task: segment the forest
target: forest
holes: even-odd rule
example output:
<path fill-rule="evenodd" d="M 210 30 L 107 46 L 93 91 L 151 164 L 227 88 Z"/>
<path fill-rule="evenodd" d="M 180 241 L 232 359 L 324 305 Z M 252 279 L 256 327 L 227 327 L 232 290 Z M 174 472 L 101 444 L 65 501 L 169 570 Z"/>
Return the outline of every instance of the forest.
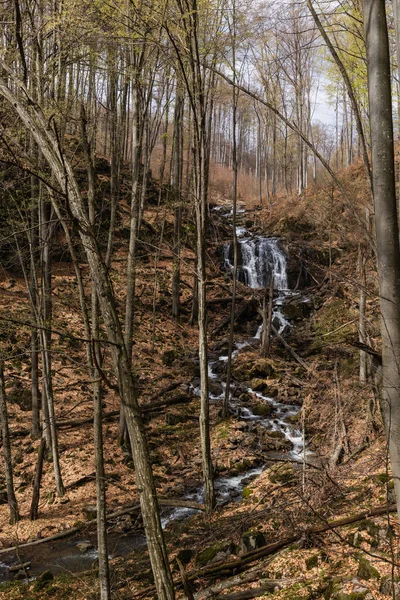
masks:
<path fill-rule="evenodd" d="M 400 0 L 82 0 L 2 0 L 0 12 L 0 598 L 7 600 L 149 600 L 248 600 L 265 596 L 277 599 L 373 600 L 400 599 Z"/>

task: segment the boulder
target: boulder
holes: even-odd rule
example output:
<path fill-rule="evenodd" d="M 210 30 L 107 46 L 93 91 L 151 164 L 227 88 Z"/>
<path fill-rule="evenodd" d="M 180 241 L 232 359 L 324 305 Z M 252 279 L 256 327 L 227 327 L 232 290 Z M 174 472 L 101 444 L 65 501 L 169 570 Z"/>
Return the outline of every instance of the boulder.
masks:
<path fill-rule="evenodd" d="M 249 388 L 250 388 L 255 391 L 262 391 L 266 389 L 267 385 L 265 381 L 263 379 L 259 378 L 254 378 L 249 381 Z"/>
<path fill-rule="evenodd" d="M 376 568 L 365 558 L 360 558 L 359 563 L 357 574 L 358 577 L 364 580 L 375 579 L 380 579 L 380 574 Z"/>
<path fill-rule="evenodd" d="M 266 545 L 266 540 L 264 534 L 260 531 L 252 529 L 242 534 L 239 544 L 239 555 L 243 555 L 250 551 L 255 549 L 260 548 Z"/>
<path fill-rule="evenodd" d="M 230 542 L 220 542 L 206 548 L 199 553 L 196 558 L 196 564 L 199 566 L 203 566 L 207 564 L 211 564 L 227 558 L 231 555 L 234 549 L 234 545 Z"/>
<path fill-rule="evenodd" d="M 278 483 L 283 484 L 288 483 L 293 481 L 295 477 L 295 471 L 294 466 L 290 463 L 282 463 L 284 464 L 279 464 L 272 467 L 269 471 L 269 478 L 272 483 Z"/>
<path fill-rule="evenodd" d="M 272 413 L 272 409 L 271 405 L 266 402 L 258 402 L 251 405 L 251 409 L 254 415 L 262 417 L 267 417 Z"/>

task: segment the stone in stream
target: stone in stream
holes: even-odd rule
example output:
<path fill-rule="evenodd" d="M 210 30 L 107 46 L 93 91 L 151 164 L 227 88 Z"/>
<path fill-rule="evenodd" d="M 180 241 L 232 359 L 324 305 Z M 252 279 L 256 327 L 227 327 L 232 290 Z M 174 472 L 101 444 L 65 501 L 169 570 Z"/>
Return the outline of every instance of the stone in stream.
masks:
<path fill-rule="evenodd" d="M 94 546 L 91 542 L 85 541 L 81 541 L 76 544 L 76 546 L 80 553 L 85 553 L 89 550 L 93 549 L 94 547 Z"/>
<path fill-rule="evenodd" d="M 271 405 L 266 402 L 259 402 L 251 404 L 251 409 L 254 415 L 262 417 L 267 417 L 271 414 L 272 410 L 272 409 Z"/>

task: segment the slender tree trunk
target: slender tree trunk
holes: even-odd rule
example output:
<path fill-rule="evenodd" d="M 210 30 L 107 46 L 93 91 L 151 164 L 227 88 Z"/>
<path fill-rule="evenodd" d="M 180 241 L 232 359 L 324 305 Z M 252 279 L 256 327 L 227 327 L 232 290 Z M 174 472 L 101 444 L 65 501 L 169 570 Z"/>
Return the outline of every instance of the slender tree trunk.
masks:
<path fill-rule="evenodd" d="M 46 449 L 46 440 L 43 436 L 39 448 L 36 469 L 35 474 L 33 491 L 30 512 L 30 520 L 38 520 L 38 509 L 40 497 L 40 490 L 42 478 L 43 470 L 43 466 Z"/>
<path fill-rule="evenodd" d="M 177 85 L 174 118 L 174 152 L 173 157 L 172 180 L 171 182 L 174 189 L 175 201 L 173 255 L 172 292 L 172 314 L 175 319 L 179 319 L 180 307 L 180 263 L 181 241 L 182 217 L 182 186 L 183 164 L 183 128 L 184 106 L 184 96 L 183 92 L 179 87 L 179 81 L 177 81 Z"/>
<path fill-rule="evenodd" d="M 0 414 L 2 439 L 4 460 L 5 462 L 5 476 L 6 480 L 7 496 L 10 512 L 10 523 L 15 524 L 19 519 L 18 505 L 15 494 L 13 479 L 12 457 L 11 452 L 11 447 L 8 423 L 7 403 L 4 380 L 4 362 L 0 358 Z"/>
<path fill-rule="evenodd" d="M 232 158 L 233 170 L 232 193 L 232 236 L 233 254 L 232 295 L 231 314 L 229 336 L 226 381 L 223 409 L 223 417 L 228 418 L 231 381 L 232 363 L 232 357 L 234 338 L 235 315 L 236 305 L 238 262 L 238 243 L 236 226 L 237 206 L 238 163 L 237 148 L 237 109 L 239 97 L 239 92 L 234 84 L 232 88 Z M 236 0 L 232 1 L 232 21 L 230 25 L 231 40 L 232 46 L 232 66 L 234 82 L 236 83 L 236 29 L 237 25 L 236 18 Z M 261 130 L 260 116 L 256 110 L 258 122 L 258 135 L 259 153 L 261 150 L 260 138 Z M 262 197 L 260 188 L 260 204 L 262 204 Z M 259 176 L 261 182 L 261 162 Z"/>

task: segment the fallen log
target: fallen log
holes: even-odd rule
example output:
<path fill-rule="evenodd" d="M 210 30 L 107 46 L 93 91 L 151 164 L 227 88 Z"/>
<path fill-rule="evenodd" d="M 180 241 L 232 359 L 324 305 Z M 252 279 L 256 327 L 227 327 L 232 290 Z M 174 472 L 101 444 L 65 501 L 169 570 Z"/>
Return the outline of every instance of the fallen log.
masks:
<path fill-rule="evenodd" d="M 238 574 L 223 580 L 200 591 L 195 594 L 195 600 L 207 600 L 208 598 L 218 596 L 223 591 L 230 588 L 252 582 L 260 579 L 272 561 L 275 557 L 266 560 L 260 565 L 258 565 L 251 567 L 247 570 Z"/>
<path fill-rule="evenodd" d="M 20 570 L 25 570 L 30 568 L 31 566 L 31 561 L 29 561 L 27 562 L 15 565 L 10 566 L 9 565 L 8 570 L 10 573 L 17 572 Z"/>
<path fill-rule="evenodd" d="M 215 600 L 249 600 L 261 596 L 266 592 L 270 592 L 273 593 L 276 589 L 280 589 L 305 581 L 304 579 L 267 579 L 263 581 L 261 586 L 240 591 L 233 593 L 215 596 Z"/>
<path fill-rule="evenodd" d="M 310 366 L 299 356 L 281 335 L 274 326 L 275 325 L 271 324 L 271 329 L 276 337 L 279 339 L 282 344 L 290 353 L 293 357 L 306 371 L 311 372 L 312 370 Z"/>
<path fill-rule="evenodd" d="M 143 413 L 148 413 L 153 412 L 158 409 L 163 408 L 177 404 L 187 403 L 191 402 L 194 398 L 188 394 L 186 395 L 182 394 L 173 398 L 155 403 L 149 404 L 145 404 L 140 407 Z M 74 421 L 56 422 L 57 429 L 71 429 L 76 428 L 93 423 L 93 417 L 89 417 L 84 419 Z M 107 421 L 119 418 L 120 412 L 121 411 L 117 410 L 104 413 L 103 420 Z M 10 432 L 11 437 L 23 437 L 31 434 L 31 429 L 25 429 L 23 430 L 15 430 Z"/>
<path fill-rule="evenodd" d="M 211 306 L 217 304 L 227 304 L 232 302 L 232 296 L 228 296 L 226 297 L 222 297 L 218 298 L 210 299 L 207 300 L 207 306 Z M 237 298 L 236 296 L 236 301 L 243 301 L 245 298 L 242 296 L 238 296 Z"/>
<path fill-rule="evenodd" d="M 163 388 L 152 395 L 150 399 L 150 402 L 157 400 L 160 396 L 162 396 L 171 391 L 186 383 L 184 380 L 179 380 L 169 384 Z"/>

